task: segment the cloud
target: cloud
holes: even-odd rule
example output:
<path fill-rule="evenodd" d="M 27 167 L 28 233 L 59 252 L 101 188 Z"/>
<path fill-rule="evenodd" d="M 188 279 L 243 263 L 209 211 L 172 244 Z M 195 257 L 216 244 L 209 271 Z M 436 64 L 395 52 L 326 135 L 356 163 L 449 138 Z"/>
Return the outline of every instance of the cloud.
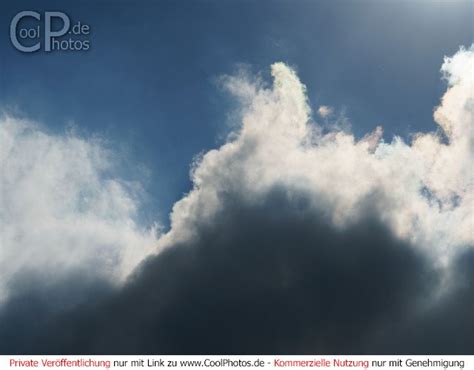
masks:
<path fill-rule="evenodd" d="M 462 49 L 454 56 L 445 60 L 442 70 L 449 83 L 449 87 L 434 115 L 439 131 L 423 134 L 414 134 L 412 142 L 407 143 L 397 136 L 389 143 L 382 141 L 382 127 L 358 141 L 350 132 L 335 130 L 325 133 L 312 120 L 305 87 L 290 68 L 280 62 L 272 65 L 273 87 L 265 88 L 260 81 L 253 85 L 246 75 L 226 78 L 229 89 L 244 102 L 242 126 L 233 139 L 218 149 L 206 153 L 194 167 L 192 175 L 194 189 L 174 206 L 171 216 L 172 229 L 158 241 L 162 248 L 193 237 L 200 232 L 195 226 L 198 219 L 210 217 L 221 208 L 220 195 L 229 192 L 237 192 L 256 201 L 275 185 L 311 193 L 309 201 L 324 211 L 336 226 L 343 227 L 364 215 L 366 204 L 369 199 L 381 219 L 397 237 L 412 243 L 418 248 L 424 249 L 440 265 L 446 265 L 451 257 L 473 242 L 472 221 L 474 175 L 470 166 L 473 160 L 473 138 L 472 121 L 473 103 L 472 75 L 473 47 L 468 50 Z"/>
<path fill-rule="evenodd" d="M 0 229 L 1 241 L 0 268 L 0 296 L 4 301 L 10 293 L 10 286 L 24 275 L 40 275 L 44 284 L 59 280 L 75 271 L 111 281 L 122 281 L 139 261 L 153 249 L 156 242 L 154 230 L 146 230 L 136 223 L 136 213 L 139 206 L 139 189 L 132 183 L 121 180 L 114 173 L 114 155 L 99 138 L 83 139 L 71 132 L 63 135 L 53 135 L 37 124 L 5 116 L 0 121 Z"/>
<path fill-rule="evenodd" d="M 325 105 L 321 105 L 318 109 L 317 112 L 320 116 L 324 118 L 327 117 L 333 113 L 333 109 L 330 107 Z"/>
<path fill-rule="evenodd" d="M 0 347 L 6 353 L 26 353 L 207 354 L 225 354 L 404 353 L 472 353 L 473 332 L 463 329 L 473 320 L 473 259 L 461 255 L 454 268 L 456 284 L 450 288 L 449 295 L 438 296 L 437 292 L 442 284 L 439 274 L 429 259 L 411 245 L 396 238 L 370 212 L 362 219 L 343 230 L 334 227 L 324 214 L 313 207 L 309 199 L 312 195 L 277 187 L 268 192 L 256 203 L 237 193 L 222 194 L 222 208 L 211 219 L 198 220 L 199 236 L 180 243 L 145 261 L 123 288 L 91 292 L 91 301 L 62 313 L 56 313 L 43 298 L 43 290 L 20 294 L 10 301 L 0 320 L 0 329 L 4 335 Z M 32 304 L 36 309 L 23 309 Z"/>
<path fill-rule="evenodd" d="M 473 243 L 473 113 L 472 67 L 474 56 L 473 46 L 445 59 L 441 70 L 449 86 L 434 114 L 438 131 L 414 134 L 409 144 L 396 136 L 390 143 L 383 140 L 381 127 L 358 140 L 348 131 L 335 128 L 327 132 L 314 123 L 305 88 L 293 70 L 281 62 L 272 65 L 273 86 L 267 86 L 258 78 L 255 83 L 247 74 L 225 77 L 223 81 L 242 103 L 242 125 L 225 144 L 202 155 L 192 166 L 193 189 L 173 206 L 170 230 L 151 243 L 158 254 L 147 257 L 122 286 L 98 285 L 77 279 L 77 272 L 55 280 L 49 288 L 23 274 L 12 282 L 13 293 L 0 312 L 0 330 L 13 338 L 0 343 L 2 352 L 101 353 L 472 353 L 473 331 L 463 330 L 464 323 L 474 322 L 472 261 Z M 69 302 L 68 286 L 77 291 L 90 291 L 91 300 L 58 308 L 58 302 Z M 140 238 L 150 241 L 134 222 L 132 245 L 139 245 Z M 123 229 L 118 228 L 110 245 L 124 247 Z M 120 221 L 134 219 L 129 207 L 127 212 L 118 212 Z M 54 304 L 42 298 L 54 291 Z M 26 301 L 31 309 L 21 310 Z M 146 247 L 140 258 L 151 251 Z M 95 219 L 101 224 L 102 212 Z M 90 248 L 83 255 L 90 256 Z"/>
<path fill-rule="evenodd" d="M 460 254 L 453 265 L 452 277 L 455 282 L 448 292 L 432 302 L 421 310 L 419 314 L 405 321 L 403 325 L 396 327 L 392 324 L 388 330 L 392 330 L 393 336 L 385 345 L 389 350 L 399 353 L 412 353 L 416 351 L 420 353 L 434 353 L 473 354 L 472 344 L 474 340 L 473 332 L 474 328 L 474 255 L 472 248 Z M 402 338 L 397 343 L 396 338 Z"/>
<path fill-rule="evenodd" d="M 125 287 L 100 303 L 77 309 L 65 316 L 58 315 L 46 325 L 38 324 L 38 330 L 29 331 L 26 344 L 27 352 L 73 353 L 78 351 L 85 353 L 311 353 L 366 350 L 365 346 L 379 325 L 379 321 L 399 319 L 413 310 L 411 300 L 421 300 L 422 292 L 431 286 L 430 269 L 412 247 L 395 239 L 376 221 L 369 218 L 342 232 L 333 228 L 311 205 L 308 194 L 294 194 L 283 188 L 276 188 L 268 192 L 257 204 L 234 193 L 222 195 L 223 208 L 212 219 L 199 221 L 199 237 L 174 246 L 146 262 Z M 24 304 L 22 299 L 10 301 L 10 315 L 3 317 L 1 331 L 15 337 L 19 319 L 43 323 L 42 312 L 17 317 L 15 308 Z M 42 299 L 30 297 L 37 307 Z M 4 343 L 10 353 L 17 349 Z"/>

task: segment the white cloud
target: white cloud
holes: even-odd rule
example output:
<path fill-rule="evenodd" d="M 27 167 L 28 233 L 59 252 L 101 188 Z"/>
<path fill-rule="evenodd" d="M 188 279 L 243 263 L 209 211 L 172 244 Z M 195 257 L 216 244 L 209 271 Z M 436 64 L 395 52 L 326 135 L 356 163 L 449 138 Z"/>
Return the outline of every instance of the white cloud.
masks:
<path fill-rule="evenodd" d="M 144 230 L 136 222 L 136 212 L 140 202 L 132 184 L 128 184 L 113 175 L 113 156 L 98 139 L 82 139 L 73 134 L 59 135 L 48 134 L 36 124 L 10 117 L 5 117 L 0 121 L 0 298 L 8 295 L 8 288 L 15 278 L 27 273 L 40 273 L 46 282 L 58 279 L 74 270 L 111 281 L 122 281 L 144 256 L 152 251 L 156 243 L 155 230 Z"/>
<path fill-rule="evenodd" d="M 325 105 L 321 105 L 318 109 L 317 111 L 320 116 L 324 118 L 332 114 L 333 113 L 333 109 L 330 107 Z"/>
<path fill-rule="evenodd" d="M 474 57 L 472 47 L 468 50 L 461 49 L 454 57 L 445 60 L 441 70 L 450 85 L 434 115 L 434 119 L 448 138 L 447 144 L 440 133 L 416 134 L 410 144 L 397 137 L 390 143 L 383 142 L 381 126 L 358 142 L 351 133 L 335 128 L 326 135 L 312 120 L 305 88 L 292 69 L 281 63 L 272 65 L 273 87 L 266 89 L 258 79 L 253 86 L 247 76 L 226 78 L 229 89 L 243 101 L 243 121 L 239 130 L 225 145 L 204 155 L 192 172 L 194 189 L 174 206 L 171 216 L 172 229 L 158 241 L 161 249 L 180 241 L 198 235 L 198 225 L 204 218 L 212 222 L 213 214 L 221 207 L 220 194 L 239 191 L 243 196 L 255 201 L 273 186 L 282 185 L 291 191 L 300 189 L 313 194 L 314 207 L 324 210 L 337 226 L 343 227 L 366 213 L 368 198 L 379 215 L 400 238 L 407 239 L 426 251 L 441 265 L 445 264 L 458 249 L 474 243 L 473 230 L 473 132 L 472 128 L 473 98 L 472 78 Z M 327 112 L 326 107 L 317 111 Z"/>

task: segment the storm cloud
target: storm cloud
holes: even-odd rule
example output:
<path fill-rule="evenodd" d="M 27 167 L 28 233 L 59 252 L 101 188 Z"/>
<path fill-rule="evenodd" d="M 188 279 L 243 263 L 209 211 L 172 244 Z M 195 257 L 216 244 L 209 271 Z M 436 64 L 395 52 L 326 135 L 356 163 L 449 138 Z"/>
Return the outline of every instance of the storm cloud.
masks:
<path fill-rule="evenodd" d="M 170 230 L 153 241 L 154 250 L 138 254 L 144 258 L 122 284 L 113 284 L 113 274 L 89 276 L 76 269 L 55 279 L 42 273 L 20 270 L 9 281 L 9 296 L 0 309 L 0 331 L 7 334 L 0 339 L 0 350 L 4 353 L 316 353 L 471 353 L 474 347 L 473 234 L 473 104 L 472 71 L 473 47 L 445 60 L 442 71 L 449 87 L 434 115 L 439 131 L 414 134 L 410 144 L 397 137 L 386 144 L 380 127 L 358 140 L 349 132 L 334 128 L 328 131 L 313 120 L 305 89 L 294 71 L 281 62 L 272 65 L 273 86 L 243 74 L 220 80 L 241 102 L 242 125 L 224 145 L 197 158 L 192 168 L 193 189 L 172 207 Z M 136 226 L 134 242 L 146 235 Z"/>
<path fill-rule="evenodd" d="M 429 261 L 410 245 L 397 239 L 371 215 L 339 231 L 326 221 L 324 215 L 310 205 L 306 195 L 275 188 L 255 205 L 230 195 L 223 195 L 224 207 L 211 222 L 201 222 L 199 237 L 190 242 L 180 243 L 143 263 L 123 288 L 116 290 L 111 287 L 91 291 L 90 300 L 65 311 L 51 312 L 51 303 L 44 299 L 44 292 L 23 294 L 10 302 L 0 324 L 3 335 L 2 350 L 9 353 L 207 353 L 211 354 L 248 353 L 471 353 L 474 338 L 471 329 L 473 316 L 472 253 L 460 259 L 456 266 L 456 285 L 450 287 L 449 294 L 438 297 L 442 280 Z M 57 295 L 66 302 L 69 295 L 59 289 L 49 294 L 50 299 Z"/>

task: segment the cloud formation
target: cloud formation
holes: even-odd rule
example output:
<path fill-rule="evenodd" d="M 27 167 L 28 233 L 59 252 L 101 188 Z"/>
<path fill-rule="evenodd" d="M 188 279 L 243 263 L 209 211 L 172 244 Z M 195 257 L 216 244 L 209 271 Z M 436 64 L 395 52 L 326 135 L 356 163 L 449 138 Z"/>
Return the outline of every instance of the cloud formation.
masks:
<path fill-rule="evenodd" d="M 414 134 L 409 143 L 397 137 L 385 143 L 380 126 L 358 141 L 351 133 L 334 128 L 328 132 L 313 122 L 305 88 L 293 70 L 281 62 L 272 65 L 273 86 L 245 76 L 226 76 L 223 81 L 242 103 L 242 125 L 222 147 L 205 153 L 194 163 L 192 171 L 193 189 L 172 207 L 170 230 L 155 240 L 133 221 L 134 198 L 118 180 L 112 181 L 120 191 L 112 192 L 103 178 L 103 166 L 92 160 L 95 146 L 80 140 L 88 156 L 77 150 L 60 158 L 81 158 L 93 168 L 91 179 L 58 201 L 58 210 L 70 214 L 71 204 L 91 183 L 98 201 L 105 197 L 106 211 L 86 208 L 93 214 L 92 223 L 110 231 L 109 239 L 88 233 L 88 228 L 70 227 L 78 233 L 66 240 L 69 244 L 89 235 L 90 245 L 76 244 L 85 258 L 78 265 L 86 264 L 101 239 L 113 252 L 139 250 L 138 258 L 129 259 L 125 253 L 120 261 L 132 267 L 153 250 L 122 286 L 99 285 L 79 279 L 80 269 L 57 278 L 51 286 L 19 277 L 13 281 L 14 292 L 0 310 L 0 331 L 9 333 L 9 341 L 0 341 L 1 352 L 98 353 L 471 353 L 474 336 L 467 326 L 474 322 L 473 207 L 473 74 L 474 48 L 462 49 L 443 63 L 442 73 L 449 86 L 434 114 L 438 131 Z M 67 292 L 71 286 L 91 299 L 58 308 L 58 302 L 70 302 Z M 52 199 L 37 205 L 40 210 L 57 196 L 47 177 L 31 181 L 49 184 L 43 189 Z M 43 248 L 59 248 L 65 241 L 51 239 Z M 60 178 L 80 173 L 81 165 L 71 173 L 59 170 Z M 131 269 L 113 263 L 121 277 Z M 65 233 L 60 226 L 49 238 L 57 238 Z M 28 200 L 27 192 L 20 194 L 15 204 Z M 120 220 L 111 230 L 108 218 Z M 18 165 L 37 161 L 26 157 Z M 34 226 L 35 216 L 23 225 Z M 43 246 L 40 240 L 32 239 L 34 245 Z M 43 297 L 54 295 L 53 304 Z M 42 158 L 42 149 L 33 158 Z M 73 214 L 82 219 L 83 211 Z"/>
<path fill-rule="evenodd" d="M 229 90 L 243 101 L 242 125 L 235 138 L 218 149 L 206 153 L 194 167 L 192 175 L 194 189 L 174 206 L 171 217 L 172 225 L 171 231 L 160 239 L 160 246 L 165 247 L 183 239 L 192 238 L 198 231 L 195 226 L 198 219 L 210 217 L 221 208 L 220 196 L 231 191 L 256 201 L 275 185 L 312 194 L 309 200 L 315 208 L 322 209 L 335 225 L 342 227 L 364 216 L 367 202 L 377 209 L 378 215 L 396 236 L 413 243 L 420 248 L 425 248 L 439 264 L 443 264 L 462 247 L 473 243 L 472 220 L 474 176 L 471 165 L 473 158 L 473 91 L 472 87 L 474 51 L 473 47 L 467 50 L 462 49 L 453 57 L 445 59 L 442 70 L 449 87 L 434 115 L 439 129 L 435 132 L 414 134 L 411 144 L 396 136 L 390 144 L 383 141 L 380 126 L 359 141 L 350 133 L 338 129 L 325 134 L 312 120 L 305 87 L 299 80 L 294 71 L 282 63 L 272 65 L 273 87 L 268 88 L 243 76 L 229 77 L 225 80 Z"/>
<path fill-rule="evenodd" d="M 321 105 L 318 109 L 317 112 L 320 116 L 324 118 L 327 117 L 333 113 L 333 109 L 330 107 L 325 105 Z"/>
<path fill-rule="evenodd" d="M 413 314 L 412 299 L 421 301 L 432 279 L 429 268 L 410 246 L 395 239 L 376 221 L 367 219 L 342 232 L 333 228 L 311 205 L 307 194 L 291 194 L 285 188 L 274 188 L 256 204 L 232 193 L 222 196 L 223 206 L 212 222 L 199 222 L 199 236 L 187 242 L 179 243 L 146 262 L 124 288 L 102 300 L 76 309 L 64 316 L 58 315 L 51 320 L 41 310 L 26 319 L 37 323 L 37 330 L 31 330 L 24 337 L 29 351 L 59 353 L 231 353 L 301 353 L 355 351 L 365 351 L 384 322 Z M 16 314 L 24 303 L 22 299 L 10 301 L 10 314 L 4 317 L 2 332 L 17 337 L 14 327 L 26 316 Z M 30 300 L 41 308 L 41 296 L 29 296 Z M 11 351 L 16 351 L 14 346 L 3 343 Z"/>
<path fill-rule="evenodd" d="M 156 242 L 154 230 L 145 230 L 136 223 L 136 213 L 139 206 L 139 189 L 132 183 L 121 180 L 114 172 L 114 155 L 99 138 L 83 139 L 71 132 L 64 135 L 53 135 L 37 124 L 5 116 L 0 121 L 0 300 L 6 300 L 12 284 L 27 275 L 40 277 L 45 284 L 62 279 L 72 273 L 81 273 L 112 281 L 122 281 L 143 258 L 153 250 Z"/>

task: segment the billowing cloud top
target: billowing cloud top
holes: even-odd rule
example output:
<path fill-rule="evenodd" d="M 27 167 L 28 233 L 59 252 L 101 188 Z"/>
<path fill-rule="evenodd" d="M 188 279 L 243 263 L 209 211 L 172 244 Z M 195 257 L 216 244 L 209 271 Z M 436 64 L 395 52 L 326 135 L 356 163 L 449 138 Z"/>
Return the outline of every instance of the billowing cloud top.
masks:
<path fill-rule="evenodd" d="M 311 110 L 308 104 L 305 88 L 292 69 L 282 63 L 272 65 L 273 88 L 266 88 L 241 76 L 225 78 L 227 87 L 244 101 L 242 126 L 234 139 L 221 147 L 206 154 L 195 164 L 192 176 L 194 188 L 185 198 L 176 203 L 171 216 L 173 228 L 159 242 L 161 248 L 197 234 L 196 224 L 211 217 L 220 207 L 220 195 L 227 192 L 239 192 L 244 196 L 258 202 L 261 195 L 277 185 L 296 191 L 304 191 L 312 194 L 310 201 L 315 208 L 323 210 L 336 226 L 343 226 L 355 221 L 365 214 L 368 202 L 397 236 L 408 240 L 421 248 L 427 248 L 436 260 L 442 263 L 457 249 L 473 243 L 472 220 L 474 175 L 472 169 L 474 141 L 473 128 L 473 71 L 474 51 L 472 47 L 468 50 L 462 49 L 454 56 L 445 60 L 442 70 L 450 86 L 433 116 L 441 130 L 426 134 L 416 133 L 410 145 L 397 136 L 390 144 L 383 141 L 381 127 L 357 141 L 351 133 L 334 130 L 323 135 L 321 128 L 311 120 Z"/>

